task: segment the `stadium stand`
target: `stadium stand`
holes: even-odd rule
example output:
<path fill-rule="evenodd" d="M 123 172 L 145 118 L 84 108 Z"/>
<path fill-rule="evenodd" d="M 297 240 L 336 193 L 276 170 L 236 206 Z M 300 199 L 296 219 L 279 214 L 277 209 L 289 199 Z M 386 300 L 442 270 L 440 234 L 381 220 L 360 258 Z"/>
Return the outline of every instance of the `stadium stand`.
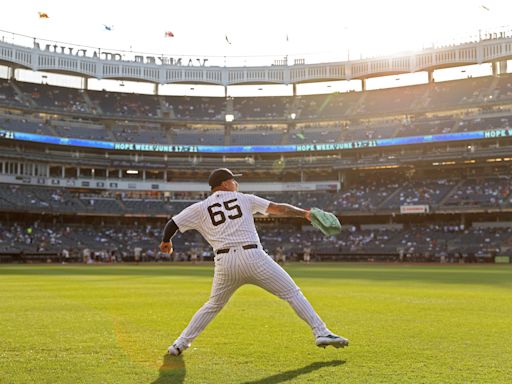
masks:
<path fill-rule="evenodd" d="M 455 190 L 448 196 L 443 205 L 450 207 L 458 206 L 463 207 L 487 207 L 512 206 L 512 196 L 510 195 L 512 186 L 512 179 L 506 177 L 494 177 L 469 179 L 459 184 Z"/>
<path fill-rule="evenodd" d="M 230 103 L 224 97 L 188 97 L 139 95 L 70 89 L 46 85 L 16 82 L 20 95 L 13 88 L 12 83 L 4 80 L 0 84 L 6 97 L 0 97 L 0 105 L 6 108 L 18 105 L 23 109 L 14 112 L 8 109 L 0 112 L 0 124 L 4 129 L 47 135 L 113 141 L 136 142 L 157 144 L 161 143 L 223 145 L 273 145 L 277 144 L 330 143 L 341 141 L 371 140 L 396 137 L 439 134 L 502 128 L 509 128 L 512 109 L 502 102 L 510 97 L 510 74 L 502 77 L 488 77 L 381 90 L 340 94 L 287 97 L 236 98 Z M 224 117 L 228 109 L 226 104 L 231 104 L 236 121 L 263 119 L 269 122 L 276 120 L 289 121 L 289 114 L 294 111 L 297 123 L 290 130 L 264 123 L 253 126 L 238 124 L 227 133 L 222 129 L 205 126 L 198 130 L 187 129 L 181 121 L 195 120 L 224 123 Z M 57 118 L 39 118 L 31 112 L 34 108 L 64 113 Z M 461 111 L 461 106 L 469 108 L 476 103 L 480 106 L 480 110 Z M 129 120 L 104 120 L 105 116 L 123 117 Z M 22 100 L 30 100 L 30 106 L 23 106 Z M 167 121 L 178 120 L 169 126 Z M 497 102 L 491 110 L 487 108 Z M 451 114 L 445 111 L 453 109 Z"/>
<path fill-rule="evenodd" d="M 214 129 L 192 130 L 184 128 L 173 128 L 171 131 L 172 143 L 176 144 L 189 145 L 225 145 L 225 138 L 224 129 Z"/>
<path fill-rule="evenodd" d="M 225 98 L 217 97 L 164 96 L 138 95 L 123 93 L 73 89 L 40 84 L 16 82 L 16 86 L 20 91 L 19 95 L 13 87 L 13 83 L 5 80 L 0 80 L 0 105 L 24 105 L 22 99 L 30 102 L 32 108 L 40 108 L 78 114 L 105 115 L 159 119 L 167 112 L 170 119 L 185 120 L 203 120 L 223 122 L 228 109 L 227 105 L 232 103 L 233 113 L 236 120 L 287 120 L 292 112 L 297 120 L 344 119 L 424 112 L 441 111 L 462 106 L 487 105 L 512 99 L 511 74 L 498 77 L 491 76 L 396 88 L 359 92 L 337 93 L 321 95 L 311 95 L 275 97 L 235 98 L 229 103 Z"/>
<path fill-rule="evenodd" d="M 477 142 L 383 148 L 366 148 L 341 152 L 315 152 L 242 156 L 140 153 L 92 150 L 2 142 L 2 175 L 17 175 L 17 184 L 0 183 L 0 261 L 62 260 L 62 249 L 69 250 L 76 261 L 83 261 L 84 249 L 92 253 L 87 258 L 94 261 L 133 260 L 134 248 L 140 248 L 148 261 L 168 260 L 156 250 L 165 219 L 205 196 L 203 192 L 187 193 L 162 191 L 140 192 L 82 188 L 77 170 L 94 181 L 140 180 L 140 176 L 128 176 L 125 171 L 132 168 L 147 171 L 148 179 L 159 182 L 192 181 L 206 177 L 210 169 L 222 166 L 244 169 L 249 181 L 288 182 L 339 180 L 339 188 L 316 191 L 265 192 L 258 195 L 305 208 L 318 207 L 338 213 L 344 224 L 342 234 L 326 238 L 305 223 L 287 219 L 258 218 L 262 243 L 270 253 L 280 245 L 291 259 L 300 259 L 305 245 L 311 245 L 316 260 L 338 260 L 443 261 L 447 262 L 492 261 L 494 256 L 512 254 L 512 181 L 510 175 L 510 138 Z M 488 130 L 509 130 L 512 119 L 512 76 L 508 74 L 380 90 L 304 96 L 234 98 L 142 95 L 74 89 L 4 80 L 0 80 L 0 129 L 58 137 L 100 140 L 111 142 L 188 145 L 228 145 L 331 144 L 343 142 Z M 44 177 L 66 178 L 70 185 L 57 187 L 25 185 L 25 178 L 36 175 L 21 171 L 20 162 L 40 162 L 48 166 L 50 173 Z M 186 260 L 191 248 L 197 248 L 204 257 L 211 258 L 211 250 L 196 233 L 188 233 L 176 239 L 174 261 Z M 428 212 L 409 216 L 401 214 L 401 207 L 428 206 Z M 235 115 L 234 123 L 225 122 L 226 113 Z M 447 168 L 437 167 L 444 162 Z"/>
<path fill-rule="evenodd" d="M 311 119 L 328 118 L 342 118 L 346 115 L 353 115 L 357 114 L 358 106 L 363 95 L 361 93 L 351 92 L 350 93 L 338 94 L 311 95 L 305 96 L 297 96 L 294 105 L 297 112 L 297 118 L 311 120 Z"/>
<path fill-rule="evenodd" d="M 231 138 L 230 145 L 253 145 L 257 142 L 257 145 L 277 145 L 282 144 L 283 138 L 284 133 L 272 128 L 272 127 L 259 126 L 255 128 L 239 127 L 231 131 Z"/>
<path fill-rule="evenodd" d="M 165 110 L 170 112 L 170 117 L 181 120 L 194 120 L 223 121 L 226 109 L 226 102 L 225 98 L 215 97 L 191 97 L 185 96 L 181 97 L 177 96 L 166 96 L 161 98 L 165 109 Z"/>
<path fill-rule="evenodd" d="M 404 261 L 434 261 L 459 262 L 463 256 L 466 262 L 486 261 L 491 263 L 493 255 L 510 253 L 512 242 L 512 228 L 466 228 L 455 225 L 414 225 L 397 229 L 364 229 L 352 226 L 343 230 L 340 235 L 332 238 L 326 237 L 315 231 L 307 230 L 299 231 L 291 227 L 277 227 L 263 224 L 260 229 L 262 245 L 271 253 L 279 246 L 289 255 L 289 260 L 300 260 L 305 246 L 313 244 L 316 259 L 332 257 L 336 253 L 344 254 L 346 258 L 353 260 L 373 258 L 383 255 L 383 260 Z M 30 254 L 40 252 L 48 255 L 52 253 L 60 256 L 63 248 L 71 252 L 72 257 L 81 261 L 84 248 L 103 255 L 119 254 L 118 261 L 133 261 L 133 250 L 139 246 L 146 255 L 153 255 L 149 261 L 159 261 L 164 255 L 158 255 L 157 247 L 161 234 L 161 226 L 150 224 L 117 225 L 105 224 L 96 225 L 48 223 L 37 221 L 33 222 L 0 223 L 0 253 L 26 257 Z M 174 244 L 179 262 L 185 260 L 192 248 L 197 248 L 203 254 L 211 255 L 208 245 L 196 233 L 187 233 L 175 239 Z"/>
<path fill-rule="evenodd" d="M 22 98 L 18 95 L 13 87 L 11 82 L 0 78 L 0 103 L 4 105 L 19 106 L 23 106 L 24 104 Z"/>
<path fill-rule="evenodd" d="M 87 91 L 88 96 L 97 109 L 99 113 L 110 115 L 122 116 L 157 118 L 160 114 L 160 102 L 158 97 L 149 95 L 120 93 L 100 91 Z"/>
<path fill-rule="evenodd" d="M 453 180 L 448 180 L 438 179 L 440 180 L 426 181 L 406 182 L 400 189 L 390 195 L 383 204 L 383 208 L 392 209 L 396 209 L 404 205 L 412 205 L 425 204 L 431 206 L 436 206 L 457 183 Z"/>
<path fill-rule="evenodd" d="M 120 122 L 111 127 L 111 131 L 114 137 L 114 141 L 126 142 L 147 143 L 156 144 L 165 143 L 169 140 L 167 132 L 159 124 L 151 123 L 140 123 Z"/>
<path fill-rule="evenodd" d="M 23 94 L 24 98 L 31 101 L 32 106 L 52 110 L 60 110 L 65 112 L 82 113 L 87 113 L 91 112 L 85 100 L 82 95 L 83 91 L 75 89 L 61 87 L 49 86 L 41 84 L 39 85 L 21 82 L 16 82 L 16 85 Z"/>
<path fill-rule="evenodd" d="M 289 109 L 289 106 L 293 103 L 293 99 L 290 97 L 259 97 L 253 98 L 241 97 L 234 99 L 234 110 L 236 111 L 235 118 L 243 120 L 263 119 L 270 120 L 282 120 L 287 118 L 286 114 Z"/>

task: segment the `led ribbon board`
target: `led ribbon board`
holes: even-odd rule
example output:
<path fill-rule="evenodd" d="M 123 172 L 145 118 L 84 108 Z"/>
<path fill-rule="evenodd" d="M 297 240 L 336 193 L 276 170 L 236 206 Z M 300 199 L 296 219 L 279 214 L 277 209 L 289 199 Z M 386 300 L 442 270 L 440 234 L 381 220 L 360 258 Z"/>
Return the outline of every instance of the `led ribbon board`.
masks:
<path fill-rule="evenodd" d="M 382 147 L 430 143 L 438 143 L 452 141 L 476 140 L 493 138 L 512 137 L 512 129 L 495 129 L 482 131 L 464 132 L 419 136 L 391 138 L 384 139 L 352 141 L 335 143 L 313 144 L 234 146 L 175 145 L 114 142 L 71 138 L 67 138 L 4 130 L 0 130 L 0 138 L 27 141 L 39 143 L 112 150 L 120 151 L 141 152 L 182 153 L 265 153 L 300 152 L 336 151 L 361 148 Z"/>

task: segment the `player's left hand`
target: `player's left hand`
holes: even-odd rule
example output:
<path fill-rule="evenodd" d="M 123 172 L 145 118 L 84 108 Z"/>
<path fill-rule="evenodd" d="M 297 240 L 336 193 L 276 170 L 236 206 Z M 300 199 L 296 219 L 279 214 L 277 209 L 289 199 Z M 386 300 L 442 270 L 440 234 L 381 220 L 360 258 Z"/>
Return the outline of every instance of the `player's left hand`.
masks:
<path fill-rule="evenodd" d="M 163 242 L 163 240 L 160 244 L 160 248 L 161 252 L 168 254 L 170 254 L 173 252 L 173 248 L 172 243 L 171 241 L 167 242 Z"/>

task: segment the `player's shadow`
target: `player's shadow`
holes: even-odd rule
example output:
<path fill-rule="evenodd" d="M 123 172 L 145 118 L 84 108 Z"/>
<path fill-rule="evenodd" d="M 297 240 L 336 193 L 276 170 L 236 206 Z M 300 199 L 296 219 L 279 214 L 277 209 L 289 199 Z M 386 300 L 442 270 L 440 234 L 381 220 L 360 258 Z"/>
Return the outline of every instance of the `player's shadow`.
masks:
<path fill-rule="evenodd" d="M 184 383 L 186 371 L 185 367 L 185 363 L 182 356 L 175 357 L 168 354 L 163 355 L 163 363 L 159 370 L 159 377 L 154 381 L 150 384 L 177 384 Z"/>
<path fill-rule="evenodd" d="M 341 365 L 346 362 L 343 360 L 332 360 L 334 361 L 322 362 L 316 362 L 308 365 L 302 368 L 291 370 L 281 373 L 264 378 L 259 380 L 246 382 L 242 384 L 273 384 L 286 382 L 294 379 L 301 375 L 310 373 L 319 369 L 330 366 L 332 367 Z"/>

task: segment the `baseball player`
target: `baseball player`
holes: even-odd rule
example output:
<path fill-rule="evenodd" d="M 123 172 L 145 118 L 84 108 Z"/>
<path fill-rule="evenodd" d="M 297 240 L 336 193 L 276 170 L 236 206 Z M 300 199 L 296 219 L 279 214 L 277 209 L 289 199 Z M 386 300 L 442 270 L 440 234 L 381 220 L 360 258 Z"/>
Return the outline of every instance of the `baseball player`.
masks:
<path fill-rule="evenodd" d="M 198 252 L 196 248 L 192 248 L 190 254 L 190 261 L 194 264 L 198 263 L 197 262 L 198 256 Z"/>
<path fill-rule="evenodd" d="M 285 264 L 286 260 L 286 256 L 284 252 L 282 247 L 277 247 L 275 251 L 276 256 L 275 257 L 277 263 L 282 264 L 280 263 Z"/>
<path fill-rule="evenodd" d="M 311 253 L 311 249 L 309 245 L 305 247 L 303 253 L 303 259 L 305 263 L 310 263 Z"/>
<path fill-rule="evenodd" d="M 333 346 L 337 348 L 348 346 L 349 340 L 334 334 L 329 330 L 287 272 L 273 260 L 263 249 L 255 227 L 253 216 L 256 212 L 267 214 L 286 215 L 310 220 L 310 212 L 287 204 L 280 204 L 249 194 L 239 193 L 235 174 L 226 168 L 219 168 L 211 173 L 208 181 L 212 192 L 209 197 L 188 207 L 174 217 L 166 224 L 160 248 L 162 252 L 173 253 L 171 238 L 178 230 L 183 233 L 188 230 L 195 229 L 207 240 L 214 250 L 215 269 L 212 289 L 209 300 L 197 311 L 186 328 L 168 349 L 169 354 L 177 356 L 190 346 L 192 341 L 201 333 L 225 305 L 236 290 L 244 284 L 254 284 L 287 301 L 295 311 L 312 329 L 316 345 L 320 347 Z"/>

